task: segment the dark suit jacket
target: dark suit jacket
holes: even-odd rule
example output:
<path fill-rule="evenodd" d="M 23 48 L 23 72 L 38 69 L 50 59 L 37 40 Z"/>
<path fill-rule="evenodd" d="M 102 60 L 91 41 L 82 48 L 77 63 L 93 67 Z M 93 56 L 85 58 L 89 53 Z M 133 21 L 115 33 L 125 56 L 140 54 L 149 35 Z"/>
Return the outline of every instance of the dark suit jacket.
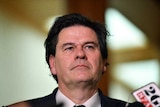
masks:
<path fill-rule="evenodd" d="M 53 92 L 53 93 L 47 96 L 41 98 L 29 100 L 27 101 L 31 106 L 32 107 L 64 107 L 60 105 L 56 105 L 56 101 L 55 97 L 58 89 L 57 87 Z M 100 91 L 102 90 L 98 90 L 101 101 L 101 107 L 125 107 L 126 103 L 126 102 L 119 100 L 110 98 L 106 96 L 104 96 L 102 92 Z M 138 106 L 136 105 L 135 107 L 143 107 L 141 103 L 140 106 Z M 128 106 L 130 107 L 134 107 L 135 106 Z"/>

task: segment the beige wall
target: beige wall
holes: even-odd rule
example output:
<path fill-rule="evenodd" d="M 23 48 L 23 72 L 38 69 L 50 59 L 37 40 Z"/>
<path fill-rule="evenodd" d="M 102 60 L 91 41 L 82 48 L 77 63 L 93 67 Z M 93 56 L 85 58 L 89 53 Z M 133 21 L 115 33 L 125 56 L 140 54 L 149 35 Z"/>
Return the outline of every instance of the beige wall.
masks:
<path fill-rule="evenodd" d="M 48 68 L 48 66 L 45 61 L 45 52 L 43 44 L 45 39 L 45 36 L 30 26 L 26 25 L 23 23 L 15 20 L 4 15 L 2 11 L 0 11 L 0 106 L 9 104 L 23 100 L 34 98 L 46 95 L 52 92 L 53 90 L 57 85 L 56 83 L 50 75 L 50 71 Z"/>

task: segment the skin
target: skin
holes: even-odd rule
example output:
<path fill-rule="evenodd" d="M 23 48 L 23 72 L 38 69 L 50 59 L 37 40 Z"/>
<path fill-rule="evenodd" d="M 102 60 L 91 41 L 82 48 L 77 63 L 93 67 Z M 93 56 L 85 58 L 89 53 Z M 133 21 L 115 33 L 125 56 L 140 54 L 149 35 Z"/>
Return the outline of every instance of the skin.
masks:
<path fill-rule="evenodd" d="M 67 96 L 69 98 L 74 102 L 78 104 L 82 104 L 83 103 L 87 100 L 94 94 L 97 92 L 97 84 L 100 79 L 102 75 L 102 74 L 106 69 L 105 65 L 106 61 L 102 59 L 102 58 L 98 41 L 96 35 L 95 31 L 88 27 L 87 27 L 80 25 L 76 25 L 62 29 L 60 33 L 59 34 L 58 42 L 56 48 L 56 54 L 55 56 L 51 55 L 49 59 L 50 68 L 52 73 L 58 77 L 58 82 L 59 88 L 63 94 Z"/>
<path fill-rule="evenodd" d="M 77 104 L 81 104 L 85 102 L 86 101 L 97 92 L 97 84 L 101 77 L 103 72 L 106 71 L 106 65 L 105 67 L 106 60 L 103 60 L 100 51 L 100 49 L 96 35 L 96 33 L 91 29 L 87 27 L 79 25 L 75 25 L 75 26 L 68 27 L 61 30 L 56 48 L 56 54 L 55 56 L 51 55 L 49 59 L 50 69 L 53 74 L 58 76 L 58 82 L 59 88 L 63 94 L 70 98 L 73 102 Z M 29 103 L 24 102 L 20 102 L 9 106 L 7 107 L 30 107 Z"/>
<path fill-rule="evenodd" d="M 32 107 L 26 102 L 19 102 L 21 103 L 17 103 L 12 105 L 6 106 L 9 107 Z"/>

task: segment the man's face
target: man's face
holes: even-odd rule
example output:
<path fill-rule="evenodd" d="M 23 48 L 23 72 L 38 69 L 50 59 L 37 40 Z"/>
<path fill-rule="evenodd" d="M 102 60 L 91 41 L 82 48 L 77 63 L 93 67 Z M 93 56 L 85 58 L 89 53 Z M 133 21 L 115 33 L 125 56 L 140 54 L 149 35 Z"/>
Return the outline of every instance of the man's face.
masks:
<path fill-rule="evenodd" d="M 51 72 L 58 77 L 58 84 L 61 85 L 69 86 L 74 84 L 75 85 L 87 83 L 97 83 L 105 69 L 104 64 L 105 63 L 102 59 L 102 57 L 100 51 L 100 47 L 97 39 L 96 34 L 93 30 L 87 27 L 78 25 L 74 25 L 76 26 L 73 26 L 62 29 L 60 33 L 59 34 L 58 42 L 56 48 L 56 52 L 55 56 L 51 56 L 50 59 Z"/>

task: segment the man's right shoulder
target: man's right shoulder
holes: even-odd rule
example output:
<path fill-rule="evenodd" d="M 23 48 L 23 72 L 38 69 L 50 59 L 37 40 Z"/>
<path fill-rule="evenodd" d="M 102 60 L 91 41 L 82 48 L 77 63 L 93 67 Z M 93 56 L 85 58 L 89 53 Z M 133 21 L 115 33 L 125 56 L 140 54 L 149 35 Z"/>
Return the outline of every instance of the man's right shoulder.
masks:
<path fill-rule="evenodd" d="M 12 104 L 5 107 L 31 107 L 29 103 L 27 102 L 20 102 L 18 103 Z"/>

